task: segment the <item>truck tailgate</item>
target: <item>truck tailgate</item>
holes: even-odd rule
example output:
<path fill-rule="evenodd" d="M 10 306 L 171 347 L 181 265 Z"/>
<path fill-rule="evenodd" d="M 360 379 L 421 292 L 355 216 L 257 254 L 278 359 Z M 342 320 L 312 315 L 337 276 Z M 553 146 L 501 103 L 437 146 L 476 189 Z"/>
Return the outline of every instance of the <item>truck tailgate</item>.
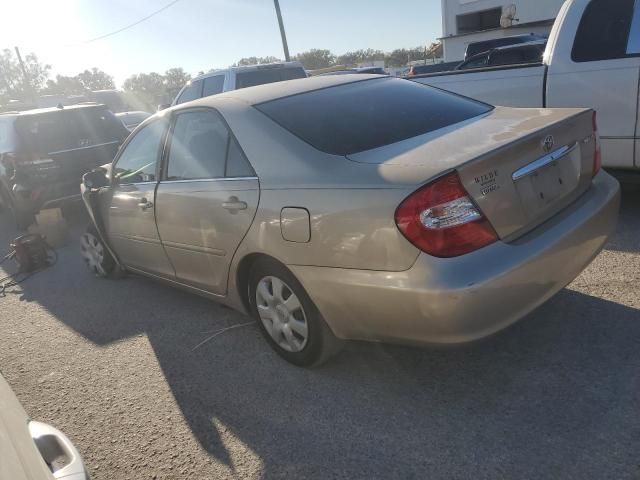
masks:
<path fill-rule="evenodd" d="M 520 107 L 543 107 L 543 92 L 546 67 L 541 64 L 524 65 L 484 69 L 480 71 L 457 71 L 441 74 L 409 78 L 413 81 L 433 86 L 489 103 L 494 105 Z"/>

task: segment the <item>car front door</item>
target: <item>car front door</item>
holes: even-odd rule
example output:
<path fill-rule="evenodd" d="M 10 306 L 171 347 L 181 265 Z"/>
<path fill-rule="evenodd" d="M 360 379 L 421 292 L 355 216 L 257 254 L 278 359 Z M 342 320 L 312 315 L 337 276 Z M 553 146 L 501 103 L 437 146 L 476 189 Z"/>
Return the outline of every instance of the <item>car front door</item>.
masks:
<path fill-rule="evenodd" d="M 580 20 L 568 19 L 564 22 L 576 22 L 577 33 L 573 42 L 558 42 L 555 47 L 548 74 L 547 105 L 553 107 L 591 107 L 597 111 L 598 125 L 602 143 L 603 166 L 631 169 L 634 165 L 634 149 L 636 141 L 636 120 L 640 64 L 640 48 L 633 48 L 632 40 L 640 27 L 637 18 L 640 2 L 636 0 L 590 0 Z M 561 56 L 571 61 L 554 61 Z"/>
<path fill-rule="evenodd" d="M 111 245 L 121 261 L 125 266 L 165 277 L 174 278 L 175 272 L 161 244 L 155 220 L 155 192 L 157 184 L 159 166 L 168 124 L 165 119 L 160 118 L 153 121 L 141 129 L 125 144 L 112 169 L 113 181 L 113 195 L 107 214 L 107 232 Z"/>
<path fill-rule="evenodd" d="M 186 109 L 174 115 L 162 179 L 158 186 L 156 197 L 156 215 L 159 234 L 168 256 L 175 268 L 177 280 L 194 287 L 219 295 L 225 295 L 230 263 L 237 248 L 251 225 L 258 205 L 259 195 L 259 182 L 236 139 L 219 112 L 210 108 Z"/>

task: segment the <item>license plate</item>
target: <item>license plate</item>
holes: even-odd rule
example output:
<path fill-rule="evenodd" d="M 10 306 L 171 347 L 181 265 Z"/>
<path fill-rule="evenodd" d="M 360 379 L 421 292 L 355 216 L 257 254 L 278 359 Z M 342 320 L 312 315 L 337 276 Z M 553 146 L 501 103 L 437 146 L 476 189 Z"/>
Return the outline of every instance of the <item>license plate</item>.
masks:
<path fill-rule="evenodd" d="M 513 174 L 513 180 L 528 217 L 532 219 L 544 216 L 546 211 L 553 210 L 552 205 L 561 201 L 578 187 L 580 175 L 581 154 L 578 145 L 568 147 L 555 158 L 552 154 L 523 167 Z"/>
<path fill-rule="evenodd" d="M 537 198 L 539 204 L 547 205 L 552 203 L 567 191 L 568 184 L 566 176 L 563 180 L 563 172 L 558 166 L 557 162 L 553 162 L 538 170 L 529 176 L 529 180 L 531 183 L 531 187 Z"/>

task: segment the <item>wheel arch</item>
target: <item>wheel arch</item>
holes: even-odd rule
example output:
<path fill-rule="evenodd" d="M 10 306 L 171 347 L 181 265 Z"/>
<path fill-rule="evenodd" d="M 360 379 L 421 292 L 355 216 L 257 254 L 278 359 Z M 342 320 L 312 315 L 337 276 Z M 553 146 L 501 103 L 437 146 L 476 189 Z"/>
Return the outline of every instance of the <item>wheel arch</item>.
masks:
<path fill-rule="evenodd" d="M 261 261 L 272 261 L 281 265 L 285 268 L 290 271 L 286 265 L 283 262 L 272 256 L 261 252 L 254 252 L 246 255 L 240 260 L 236 269 L 235 282 L 235 286 L 246 313 L 251 311 L 248 288 L 249 288 L 249 277 L 251 270 L 255 264 Z"/>

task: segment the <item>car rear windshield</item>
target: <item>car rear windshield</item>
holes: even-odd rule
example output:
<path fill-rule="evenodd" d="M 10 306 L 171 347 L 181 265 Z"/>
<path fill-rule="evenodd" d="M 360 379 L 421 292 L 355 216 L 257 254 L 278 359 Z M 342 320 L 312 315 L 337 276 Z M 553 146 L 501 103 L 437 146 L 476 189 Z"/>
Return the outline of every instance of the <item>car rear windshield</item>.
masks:
<path fill-rule="evenodd" d="M 488 112 L 493 108 L 486 104 L 407 80 L 382 78 L 356 82 L 304 93 L 254 105 L 257 109 L 292 133 L 321 151 L 337 155 L 348 155 L 394 143 L 443 128 Z"/>
<path fill-rule="evenodd" d="M 18 132 L 24 146 L 32 151 L 40 153 L 49 153 L 78 148 L 89 147 L 110 142 L 121 141 L 127 136 L 128 132 L 120 121 L 109 111 L 103 108 L 78 108 L 74 109 L 55 111 L 28 115 L 18 118 L 17 127 Z"/>
<path fill-rule="evenodd" d="M 267 68 L 238 73 L 236 79 L 236 89 L 238 89 L 265 84 L 294 79 L 306 78 L 306 74 L 303 68 L 299 67 L 291 67 L 287 68 Z"/>

